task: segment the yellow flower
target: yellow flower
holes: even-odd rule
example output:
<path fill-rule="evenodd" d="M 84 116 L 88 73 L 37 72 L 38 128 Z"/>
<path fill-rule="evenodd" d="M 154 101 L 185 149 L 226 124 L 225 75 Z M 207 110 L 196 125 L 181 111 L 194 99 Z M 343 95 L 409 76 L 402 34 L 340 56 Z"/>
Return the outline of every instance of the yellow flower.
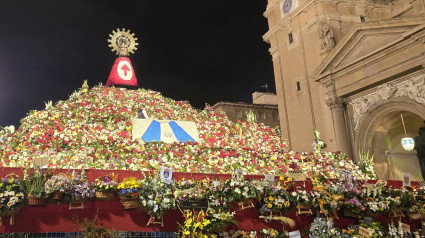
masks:
<path fill-rule="evenodd" d="M 182 233 L 185 235 L 190 235 L 190 231 L 186 230 Z"/>
<path fill-rule="evenodd" d="M 187 227 L 189 227 L 191 225 L 192 221 L 191 217 L 190 219 L 186 220 L 185 225 Z"/>
<path fill-rule="evenodd" d="M 194 225 L 194 227 L 195 229 L 199 227 L 202 228 L 202 224 L 200 222 L 196 222 Z"/>
<path fill-rule="evenodd" d="M 274 197 L 272 196 L 270 196 L 269 199 L 270 201 L 274 201 Z"/>
<path fill-rule="evenodd" d="M 289 207 L 290 204 L 289 201 L 286 201 L 285 204 L 285 206 Z"/>
<path fill-rule="evenodd" d="M 208 219 L 205 219 L 203 223 L 203 226 L 206 226 L 211 223 Z"/>
<path fill-rule="evenodd" d="M 273 205 L 270 203 L 268 203 L 268 208 L 272 208 Z"/>

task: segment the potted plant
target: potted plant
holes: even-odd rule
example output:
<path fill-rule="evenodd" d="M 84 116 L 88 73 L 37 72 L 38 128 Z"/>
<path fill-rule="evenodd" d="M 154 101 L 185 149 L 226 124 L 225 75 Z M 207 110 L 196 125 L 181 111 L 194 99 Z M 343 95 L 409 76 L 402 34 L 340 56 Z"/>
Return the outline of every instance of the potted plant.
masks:
<path fill-rule="evenodd" d="M 81 170 L 80 174 L 76 174 L 74 169 L 69 185 L 67 183 L 65 190 L 65 194 L 66 200 L 68 200 L 70 204 L 69 208 L 72 209 L 82 209 L 84 208 L 84 204 L 87 199 L 93 197 L 95 193 L 94 189 L 91 187 L 86 176 L 84 172 L 84 170 Z M 73 204 L 80 204 L 80 206 L 73 206 Z"/>
<path fill-rule="evenodd" d="M 45 186 L 45 184 L 47 180 L 47 175 L 42 171 L 40 167 L 35 167 L 32 174 L 28 174 L 28 170 L 24 170 L 24 175 L 25 173 L 24 180 L 25 190 L 28 196 L 28 205 L 33 206 L 44 206 L 47 204 L 50 193 L 46 191 Z"/>
<path fill-rule="evenodd" d="M 24 188 L 19 178 L 16 174 L 10 174 L 3 178 L 0 184 L 0 217 L 10 216 L 10 224 L 14 226 L 14 217 L 18 214 L 20 209 L 25 203 L 25 199 Z"/>
<path fill-rule="evenodd" d="M 46 194 L 52 194 L 52 198 L 55 200 L 61 200 L 65 192 L 65 188 L 70 184 L 70 179 L 67 175 L 63 174 L 56 174 L 47 179 L 47 180 L 44 185 Z"/>
<path fill-rule="evenodd" d="M 117 188 L 118 192 L 118 196 L 122 205 L 123 205 L 124 209 L 131 209 L 138 208 L 139 204 L 139 196 L 138 192 L 142 188 L 142 184 L 141 181 L 133 177 L 128 177 L 130 178 L 125 178 L 122 182 L 118 184 Z"/>
<path fill-rule="evenodd" d="M 118 177 L 116 176 L 112 173 L 111 175 L 105 175 L 98 178 L 97 178 L 93 184 L 93 187 L 95 191 L 96 198 L 100 200 L 113 200 L 115 192 L 116 192 L 118 184 Z"/>

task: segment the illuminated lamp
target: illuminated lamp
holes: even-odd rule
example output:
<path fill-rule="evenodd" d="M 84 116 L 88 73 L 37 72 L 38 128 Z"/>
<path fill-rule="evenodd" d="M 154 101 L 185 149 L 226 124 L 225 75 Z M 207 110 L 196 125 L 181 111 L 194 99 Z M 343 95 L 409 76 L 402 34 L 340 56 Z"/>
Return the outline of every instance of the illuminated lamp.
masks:
<path fill-rule="evenodd" d="M 401 144 L 403 148 L 407 151 L 412 151 L 414 148 L 415 144 L 414 140 L 410 137 L 407 137 L 407 133 L 406 132 L 404 120 L 402 114 L 401 115 L 401 116 L 403 127 L 405 133 L 405 137 L 401 139 Z"/>

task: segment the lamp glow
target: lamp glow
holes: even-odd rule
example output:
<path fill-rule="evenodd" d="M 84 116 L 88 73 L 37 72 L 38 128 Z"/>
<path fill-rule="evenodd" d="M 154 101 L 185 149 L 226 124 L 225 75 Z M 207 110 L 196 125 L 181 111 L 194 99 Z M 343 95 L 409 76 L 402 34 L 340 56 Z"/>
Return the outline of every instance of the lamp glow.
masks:
<path fill-rule="evenodd" d="M 402 147 L 407 151 L 412 151 L 414 148 L 415 143 L 413 139 L 407 136 L 404 120 L 402 113 L 401 114 L 401 118 L 404 131 L 406 137 L 401 140 Z"/>
<path fill-rule="evenodd" d="M 404 137 L 406 138 L 402 138 L 401 143 L 403 148 L 407 151 L 412 151 L 414 148 L 415 143 L 413 139 L 409 137 Z"/>

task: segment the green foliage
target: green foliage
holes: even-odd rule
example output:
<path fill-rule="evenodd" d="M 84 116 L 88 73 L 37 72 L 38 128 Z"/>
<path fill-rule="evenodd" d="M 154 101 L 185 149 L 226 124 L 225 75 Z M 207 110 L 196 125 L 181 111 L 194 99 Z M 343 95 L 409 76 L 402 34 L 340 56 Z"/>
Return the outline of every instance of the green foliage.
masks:
<path fill-rule="evenodd" d="M 27 194 L 30 194 L 37 197 L 47 197 L 48 195 L 46 192 L 45 187 L 45 183 L 47 180 L 47 175 L 42 171 L 40 167 L 35 167 L 33 173 L 34 174 L 29 175 L 27 170 L 24 171 L 25 176 L 24 183 L 24 187 Z"/>
<path fill-rule="evenodd" d="M 376 179 L 376 174 L 373 167 L 374 163 L 373 162 L 374 155 L 373 155 L 369 157 L 369 150 L 366 154 L 364 151 L 359 151 L 359 166 L 361 171 L 365 174 L 371 179 Z"/>
<path fill-rule="evenodd" d="M 251 110 L 248 112 L 246 112 L 246 118 L 247 116 L 246 121 L 251 124 L 258 122 L 257 121 L 257 119 L 255 113 Z"/>
<path fill-rule="evenodd" d="M 83 237 L 86 238 L 112 238 L 114 237 L 111 231 L 103 227 L 96 226 L 95 222 L 91 220 L 87 219 L 84 219 L 83 226 Z"/>

